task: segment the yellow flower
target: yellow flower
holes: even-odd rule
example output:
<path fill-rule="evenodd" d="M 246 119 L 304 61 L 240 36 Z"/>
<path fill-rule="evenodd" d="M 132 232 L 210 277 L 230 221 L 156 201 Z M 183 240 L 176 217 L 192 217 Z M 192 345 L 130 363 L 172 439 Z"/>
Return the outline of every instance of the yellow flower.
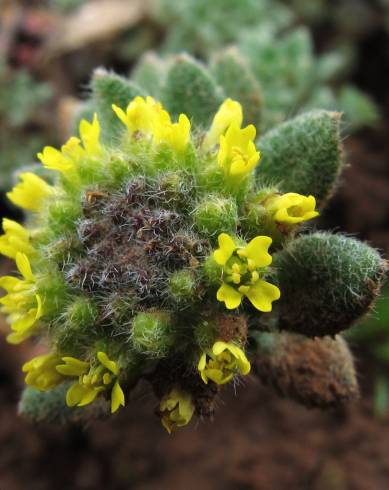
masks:
<path fill-rule="evenodd" d="M 161 121 L 156 123 L 153 130 L 154 140 L 155 143 L 164 143 L 172 147 L 177 152 L 181 152 L 185 150 L 190 138 L 190 131 L 191 125 L 189 120 L 186 115 L 182 114 L 179 117 L 178 123 L 172 123 L 169 121 Z"/>
<path fill-rule="evenodd" d="M 220 136 L 224 134 L 230 125 L 234 124 L 240 128 L 243 120 L 243 115 L 242 108 L 240 103 L 228 98 L 223 102 L 213 120 L 211 127 L 204 138 L 203 147 L 206 150 L 219 143 Z"/>
<path fill-rule="evenodd" d="M 44 203 L 54 192 L 54 188 L 48 184 L 42 179 L 36 175 L 30 172 L 26 172 L 19 175 L 21 182 L 16 185 L 11 192 L 7 192 L 7 196 L 12 203 L 24 209 L 36 212 L 40 211 Z"/>
<path fill-rule="evenodd" d="M 266 200 L 264 204 L 265 208 L 273 215 L 274 220 L 280 223 L 293 224 L 297 224 L 317 217 L 319 214 L 315 209 L 316 205 L 316 201 L 313 195 L 307 196 L 301 195 L 297 193 L 287 193 L 285 194 L 273 196 Z"/>
<path fill-rule="evenodd" d="M 163 108 L 161 104 L 156 102 L 153 98 L 149 96 L 145 99 L 143 97 L 137 96 L 129 103 L 125 113 L 121 108 L 114 104 L 111 106 L 117 116 L 128 129 L 129 133 L 132 134 L 139 131 L 148 134 L 152 134 L 154 125 L 156 121 L 170 121 L 170 116 Z"/>
<path fill-rule="evenodd" d="M 251 240 L 249 244 L 243 247 L 237 245 L 229 235 L 223 233 L 218 236 L 219 249 L 215 250 L 213 255 L 216 263 L 223 267 L 223 282 L 217 293 L 217 299 L 225 304 L 228 309 L 233 309 L 238 307 L 241 303 L 244 296 L 248 298 L 255 308 L 266 313 L 272 310 L 272 302 L 280 298 L 280 290 L 275 286 L 261 279 L 264 268 L 271 264 L 272 258 L 268 251 L 268 249 L 272 242 L 272 238 L 265 236 L 258 236 Z"/>
<path fill-rule="evenodd" d="M 217 384 L 224 384 L 228 382 L 237 374 L 245 375 L 249 374 L 251 367 L 249 362 L 244 352 L 237 346 L 231 343 L 227 343 L 222 341 L 216 341 L 211 350 L 203 353 L 199 360 L 198 367 L 202 380 L 207 384 L 209 380 L 210 380 Z"/>
<path fill-rule="evenodd" d="M 35 286 L 36 280 L 32 272 L 29 260 L 26 255 L 18 252 L 16 255 L 16 264 L 19 271 L 24 279 L 20 279 L 10 276 L 5 276 L 0 279 L 0 287 L 6 290 L 8 294 L 0 298 L 0 303 L 2 306 L 1 311 L 8 315 L 7 319 L 13 332 L 7 336 L 7 341 L 16 344 L 21 342 L 30 336 L 34 333 L 34 327 L 36 323 L 42 315 L 42 300 L 40 296 L 35 293 Z"/>
<path fill-rule="evenodd" d="M 113 104 L 112 107 L 117 116 L 128 129 L 129 133 L 132 134 L 138 131 L 146 135 L 152 136 L 154 144 L 159 144 L 163 143 L 168 145 L 178 152 L 182 152 L 186 147 L 190 138 L 190 129 L 191 127 L 189 119 L 183 114 L 180 115 L 177 123 L 172 123 L 169 113 L 164 109 L 162 105 L 149 96 L 145 99 L 139 96 L 129 103 L 125 113 L 120 107 Z"/>
<path fill-rule="evenodd" d="M 64 174 L 75 171 L 81 159 L 87 157 L 99 156 L 101 152 L 101 145 L 99 140 L 101 129 L 97 116 L 95 113 L 92 124 L 85 120 L 80 121 L 79 131 L 81 139 L 72 136 L 61 148 L 61 151 L 49 146 L 45 146 L 42 153 L 38 153 L 38 157 L 46 169 L 56 170 Z M 81 146 L 82 141 L 83 147 Z"/>
<path fill-rule="evenodd" d="M 176 389 L 174 389 L 160 401 L 161 422 L 165 429 L 170 433 L 180 427 L 187 425 L 190 421 L 194 413 L 195 408 L 192 401 L 192 396 L 189 394 Z"/>
<path fill-rule="evenodd" d="M 226 179 L 232 183 L 238 183 L 243 179 L 255 168 L 258 163 L 260 158 L 260 154 L 256 149 L 254 142 L 256 131 L 255 126 L 251 125 L 241 129 L 237 123 L 232 123 L 227 130 L 225 134 L 220 136 L 220 146 L 218 154 L 218 164 L 223 169 Z"/>
<path fill-rule="evenodd" d="M 78 377 L 78 380 L 67 390 L 66 401 L 67 405 L 71 407 L 76 406 L 84 406 L 93 402 L 98 394 L 107 390 L 111 390 L 111 413 L 116 412 L 120 406 L 125 406 L 125 400 L 123 391 L 118 381 L 119 373 L 119 368 L 116 362 L 109 359 L 106 353 L 102 352 L 98 352 L 96 362 L 91 363 L 79 360 L 72 357 L 62 357 L 64 363 L 57 366 L 57 372 L 65 376 Z"/>
<path fill-rule="evenodd" d="M 26 373 L 25 382 L 26 384 L 35 388 L 41 391 L 46 391 L 52 389 L 63 381 L 63 376 L 56 371 L 56 367 L 61 361 L 61 357 L 55 353 L 50 353 L 48 354 L 38 356 L 32 359 L 23 365 L 22 370 Z"/>
<path fill-rule="evenodd" d="M 5 234 L 0 237 L 0 253 L 10 258 L 15 259 L 17 253 L 20 252 L 29 255 L 34 253 L 34 249 L 30 243 L 30 233 L 21 225 L 15 221 L 4 218 L 2 224 Z"/>

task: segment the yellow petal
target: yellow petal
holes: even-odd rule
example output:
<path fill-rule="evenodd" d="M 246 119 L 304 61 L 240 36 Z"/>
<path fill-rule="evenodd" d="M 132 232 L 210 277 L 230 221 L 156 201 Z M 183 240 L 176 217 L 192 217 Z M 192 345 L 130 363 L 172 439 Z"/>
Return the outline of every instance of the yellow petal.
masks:
<path fill-rule="evenodd" d="M 210 380 L 219 385 L 222 385 L 228 383 L 233 378 L 233 374 L 232 372 L 228 372 L 228 374 L 223 374 L 222 370 L 218 369 L 207 369 L 206 371 L 206 375 Z"/>
<path fill-rule="evenodd" d="M 236 249 L 237 248 L 233 239 L 226 233 L 223 233 L 218 236 L 219 249 L 215 250 L 213 255 L 216 262 L 220 265 L 225 265 Z"/>
<path fill-rule="evenodd" d="M 72 357 L 63 357 L 62 360 L 66 364 L 61 364 L 56 367 L 56 370 L 60 373 L 67 376 L 79 376 L 84 374 L 88 372 L 90 366 L 89 363 L 82 361 Z"/>
<path fill-rule="evenodd" d="M 234 309 L 238 307 L 241 303 L 242 299 L 242 293 L 241 293 L 225 283 L 223 283 L 220 287 L 217 292 L 217 300 L 225 303 L 227 309 Z"/>
<path fill-rule="evenodd" d="M 213 345 L 212 350 L 213 354 L 217 356 L 219 355 L 227 349 L 228 349 L 229 345 L 229 344 L 223 341 L 216 341 Z"/>
<path fill-rule="evenodd" d="M 70 407 L 72 407 L 78 405 L 84 396 L 85 396 L 86 390 L 84 386 L 82 386 L 78 381 L 73 384 L 70 387 L 67 392 L 66 397 L 66 404 Z"/>
<path fill-rule="evenodd" d="M 111 413 L 113 413 L 117 411 L 120 406 L 125 406 L 125 399 L 123 391 L 118 381 L 116 381 L 112 389 L 111 398 Z"/>
<path fill-rule="evenodd" d="M 121 108 L 114 104 L 112 104 L 112 108 L 115 113 L 122 123 L 127 126 L 127 118 L 126 114 Z"/>
<path fill-rule="evenodd" d="M 104 388 L 97 387 L 99 388 L 91 387 L 84 387 L 84 394 L 78 404 L 79 407 L 85 406 L 93 402 L 97 396 L 103 389 Z"/>
<path fill-rule="evenodd" d="M 206 353 L 203 353 L 200 358 L 200 359 L 198 363 L 198 370 L 200 371 L 204 370 L 204 369 L 206 365 Z"/>
<path fill-rule="evenodd" d="M 91 123 L 84 119 L 80 123 L 80 127 L 79 129 L 82 142 L 87 153 L 91 155 L 99 153 L 100 149 L 99 136 L 100 138 L 100 126 L 96 112 L 93 118 L 93 122 Z"/>
<path fill-rule="evenodd" d="M 249 243 L 245 248 L 246 253 L 246 257 L 254 262 L 257 268 L 264 267 L 268 266 L 272 261 L 272 256 L 268 253 L 268 249 L 272 242 L 272 238 L 265 236 L 257 236 L 249 242 Z"/>
<path fill-rule="evenodd" d="M 101 364 L 114 374 L 118 376 L 119 370 L 119 369 L 116 362 L 113 361 L 109 359 L 106 353 L 102 352 L 97 352 L 97 357 Z"/>
<path fill-rule="evenodd" d="M 28 258 L 25 254 L 21 253 L 17 253 L 16 256 L 16 264 L 19 271 L 22 275 L 26 281 L 35 282 L 35 278 L 32 272 L 30 263 Z"/>
<path fill-rule="evenodd" d="M 238 102 L 228 98 L 223 102 L 214 118 L 210 129 L 206 135 L 203 144 L 203 148 L 207 150 L 218 143 L 221 135 L 224 134 L 228 127 L 233 123 L 240 127 L 243 119 L 243 114 L 241 104 Z"/>
<path fill-rule="evenodd" d="M 65 173 L 74 168 L 73 162 L 67 158 L 58 150 L 49 146 L 45 146 L 42 153 L 38 153 L 38 159 L 41 161 L 45 168 L 52 170 L 56 170 Z"/>
<path fill-rule="evenodd" d="M 262 280 L 261 279 L 249 288 L 245 294 L 250 301 L 257 310 L 264 312 L 270 312 L 272 309 L 272 302 L 280 298 L 280 290 L 274 285 Z"/>

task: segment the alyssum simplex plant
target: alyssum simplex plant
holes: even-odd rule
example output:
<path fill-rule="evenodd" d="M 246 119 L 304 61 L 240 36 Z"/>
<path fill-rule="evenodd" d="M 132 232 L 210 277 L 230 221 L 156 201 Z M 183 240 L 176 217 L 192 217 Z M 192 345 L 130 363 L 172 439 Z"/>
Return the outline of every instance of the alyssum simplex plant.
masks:
<path fill-rule="evenodd" d="M 284 394 L 310 405 L 326 406 L 352 399 L 358 392 L 352 358 L 342 337 L 335 335 L 367 311 L 379 291 L 386 264 L 374 249 L 351 238 L 325 233 L 301 233 L 301 225 L 317 216 L 316 203 L 321 208 L 334 187 L 342 161 L 339 134 L 339 114 L 321 111 L 305 114 L 272 130 L 258 141 L 262 159 L 255 143 L 255 126 L 242 127 L 243 114 L 240 104 L 227 98 L 221 105 L 208 130 L 193 126 L 184 113 L 174 123 L 166 110 L 152 98 L 135 97 L 125 109 L 112 105 L 123 130 L 109 141 L 103 140 L 97 115 L 92 122 L 80 121 L 80 139 L 73 137 L 59 150 L 47 146 L 38 156 L 44 166 L 55 174 L 54 186 L 32 173 L 22 173 L 18 185 L 7 195 L 12 202 L 29 212 L 26 226 L 4 219 L 0 251 L 15 260 L 20 276 L 0 278 L 0 286 L 8 292 L 0 300 L 12 329 L 7 341 L 17 344 L 34 335 L 50 347 L 48 353 L 34 358 L 23 366 L 27 385 L 19 407 L 22 413 L 36 420 L 77 419 L 120 409 L 139 380 L 146 380 L 160 400 L 158 414 L 168 432 L 187 424 L 193 416 L 212 417 L 221 386 L 249 373 L 253 362 L 258 376 Z"/>

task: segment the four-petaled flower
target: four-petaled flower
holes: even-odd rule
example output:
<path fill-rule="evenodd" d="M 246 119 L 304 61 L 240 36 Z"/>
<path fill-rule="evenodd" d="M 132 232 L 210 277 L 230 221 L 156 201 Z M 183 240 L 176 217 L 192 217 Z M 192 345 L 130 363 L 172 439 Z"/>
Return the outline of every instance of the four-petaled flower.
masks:
<path fill-rule="evenodd" d="M 60 364 L 56 368 L 59 373 L 65 376 L 78 377 L 78 380 L 67 390 L 66 401 L 68 406 L 84 406 L 93 402 L 98 394 L 109 389 L 111 390 L 111 413 L 116 412 L 120 406 L 124 406 L 125 402 L 124 398 L 124 394 L 118 380 L 119 372 L 119 368 L 116 362 L 109 359 L 106 353 L 102 352 L 98 352 L 96 362 L 87 362 L 71 357 L 62 357 L 64 364 Z"/>
<path fill-rule="evenodd" d="M 178 389 L 174 388 L 166 395 L 161 400 L 159 409 L 161 417 L 161 422 L 163 426 L 169 434 L 173 431 L 188 424 L 193 416 L 195 408 L 193 404 L 191 395 Z"/>
<path fill-rule="evenodd" d="M 221 341 L 216 341 L 211 350 L 202 353 L 198 365 L 198 369 L 202 379 L 207 385 L 209 380 L 210 380 L 217 384 L 221 385 L 228 382 L 237 374 L 246 375 L 250 372 L 251 366 L 244 352 L 236 345 L 232 343 L 228 343 Z"/>
<path fill-rule="evenodd" d="M 296 193 L 287 193 L 285 194 L 275 195 L 266 199 L 264 206 L 267 210 L 267 211 L 273 215 L 273 219 L 277 222 L 291 225 L 300 223 L 317 217 L 319 214 L 315 209 L 316 205 L 316 201 L 313 195 L 306 196 Z"/>
<path fill-rule="evenodd" d="M 214 260 L 223 268 L 222 277 L 222 284 L 217 292 L 217 299 L 225 304 L 228 309 L 233 309 L 238 307 L 241 303 L 244 296 L 248 298 L 255 308 L 263 312 L 269 312 L 272 308 L 272 302 L 280 298 L 280 293 L 279 289 L 261 278 L 264 268 L 272 263 L 272 257 L 267 251 L 272 242 L 272 238 L 265 236 L 258 236 L 251 240 L 247 246 L 238 246 L 233 239 L 225 233 L 221 233 L 218 238 L 219 248 L 213 252 Z"/>
<path fill-rule="evenodd" d="M 224 172 L 226 181 L 235 184 L 239 183 L 255 168 L 258 163 L 260 158 L 260 154 L 257 150 L 254 142 L 256 130 L 252 124 L 242 129 L 236 123 L 232 123 L 228 128 L 226 132 L 220 136 L 220 148 L 217 156 L 219 165 Z"/>
<path fill-rule="evenodd" d="M 42 299 L 35 291 L 36 279 L 32 272 L 30 263 L 28 257 L 24 254 L 18 252 L 15 257 L 17 267 L 23 279 L 10 276 L 5 276 L 0 278 L 0 287 L 6 290 L 8 294 L 0 298 L 0 304 L 3 305 L 0 311 L 4 312 L 8 317 L 7 319 L 13 332 L 7 336 L 7 341 L 16 344 L 21 342 L 33 334 L 35 325 L 42 315 Z"/>

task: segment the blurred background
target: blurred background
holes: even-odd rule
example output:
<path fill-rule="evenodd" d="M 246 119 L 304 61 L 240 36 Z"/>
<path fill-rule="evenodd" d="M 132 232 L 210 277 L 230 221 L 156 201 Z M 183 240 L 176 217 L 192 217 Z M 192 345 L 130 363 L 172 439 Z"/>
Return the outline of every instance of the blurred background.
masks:
<path fill-rule="evenodd" d="M 60 145 L 74 129 L 81 114 L 86 113 L 93 70 L 100 66 L 141 83 L 152 60 L 162 64 L 176 53 L 187 51 L 212 68 L 214 58 L 231 49 L 243 54 L 260 88 L 263 99 L 261 131 L 303 110 L 317 107 L 344 112 L 343 134 L 348 163 L 339 190 L 316 226 L 356 235 L 387 254 L 389 246 L 389 0 L 179 0 L 57 0 L 35 1 L 0 0 L 0 216 L 22 219 L 18 211 L 7 203 L 5 197 L 20 169 L 36 165 L 36 152 L 46 145 Z M 24 382 L 19 366 L 37 350 L 32 343 L 12 348 L 0 337 L 0 490 L 80 490 L 177 489 L 230 490 L 386 490 L 389 486 L 389 291 L 385 290 L 371 315 L 347 335 L 357 361 L 362 394 L 359 403 L 330 413 L 310 410 L 266 392 L 254 378 L 225 392 L 214 423 L 195 425 L 169 437 L 161 428 L 158 418 L 152 415 L 155 400 L 139 390 L 125 409 L 108 421 L 65 427 L 30 424 L 17 416 L 17 402 Z M 0 275 L 12 270 L 13 264 L 0 258 Z M 8 331 L 4 321 L 0 318 L 0 332 Z"/>

